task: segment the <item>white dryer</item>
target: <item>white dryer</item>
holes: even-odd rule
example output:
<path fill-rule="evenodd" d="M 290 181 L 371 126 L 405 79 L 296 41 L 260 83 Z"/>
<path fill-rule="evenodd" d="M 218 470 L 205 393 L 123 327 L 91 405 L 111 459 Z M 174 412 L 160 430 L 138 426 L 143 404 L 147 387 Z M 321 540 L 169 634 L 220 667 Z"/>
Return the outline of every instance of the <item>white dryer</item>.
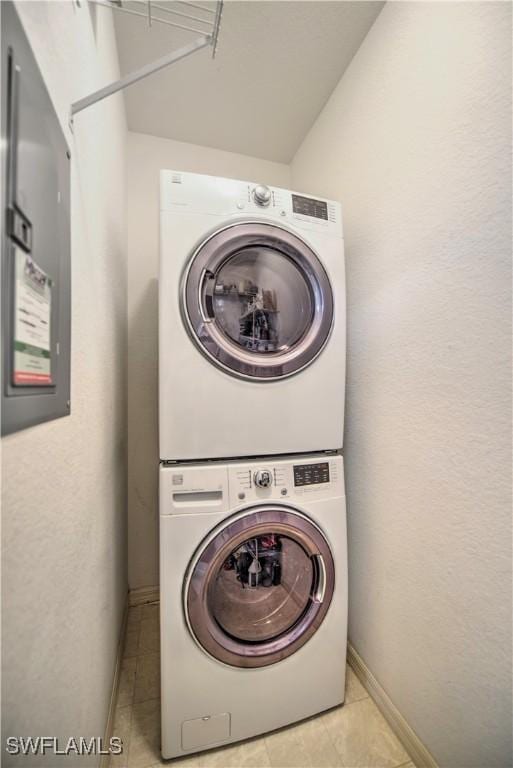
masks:
<path fill-rule="evenodd" d="M 302 719 L 344 702 L 347 619 L 347 576 L 346 521 L 342 456 L 316 454 L 303 457 L 186 465 L 160 465 L 160 534 L 162 753 L 166 759 L 251 737 Z"/>
<path fill-rule="evenodd" d="M 337 203 L 251 183 L 185 173 L 161 171 L 161 229 L 159 307 L 159 396 L 160 458 L 164 460 L 187 460 L 295 453 L 341 448 L 343 437 L 345 366 L 345 278 L 341 210 Z"/>

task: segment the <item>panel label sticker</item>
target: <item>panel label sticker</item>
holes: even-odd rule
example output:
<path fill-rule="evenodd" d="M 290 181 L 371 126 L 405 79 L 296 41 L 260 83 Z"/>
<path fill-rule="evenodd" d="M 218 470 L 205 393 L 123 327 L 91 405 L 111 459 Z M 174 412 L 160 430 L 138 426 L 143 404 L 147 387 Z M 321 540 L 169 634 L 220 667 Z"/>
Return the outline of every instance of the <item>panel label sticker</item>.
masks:
<path fill-rule="evenodd" d="M 30 255 L 20 249 L 16 249 L 15 256 L 14 346 L 13 384 L 20 386 L 47 386 L 52 384 L 51 355 L 51 300 L 52 282 L 50 278 L 33 260 Z"/>

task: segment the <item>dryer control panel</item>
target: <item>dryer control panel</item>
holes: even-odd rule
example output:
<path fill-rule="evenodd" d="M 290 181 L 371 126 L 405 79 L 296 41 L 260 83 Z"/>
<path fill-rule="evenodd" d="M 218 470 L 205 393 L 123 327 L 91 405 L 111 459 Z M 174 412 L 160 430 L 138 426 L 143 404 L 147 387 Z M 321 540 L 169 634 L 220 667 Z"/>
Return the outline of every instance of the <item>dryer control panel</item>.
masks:
<path fill-rule="evenodd" d="M 161 210 L 206 214 L 226 217 L 240 214 L 241 216 L 274 219 L 277 224 L 296 226 L 300 229 L 322 231 L 342 237 L 342 215 L 340 203 L 257 182 L 242 181 L 182 172 L 162 170 L 160 179 L 161 185 Z"/>

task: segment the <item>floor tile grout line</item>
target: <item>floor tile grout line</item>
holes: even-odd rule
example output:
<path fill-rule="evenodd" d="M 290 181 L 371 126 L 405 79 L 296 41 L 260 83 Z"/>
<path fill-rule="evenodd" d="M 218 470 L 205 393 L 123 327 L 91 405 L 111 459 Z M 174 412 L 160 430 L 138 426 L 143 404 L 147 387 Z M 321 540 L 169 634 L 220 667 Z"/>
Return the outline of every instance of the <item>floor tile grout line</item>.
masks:
<path fill-rule="evenodd" d="M 267 746 L 265 735 L 264 734 L 261 738 L 264 747 L 265 753 L 267 756 L 267 761 L 269 765 L 272 768 L 272 763 L 271 756 L 269 750 Z"/>
<path fill-rule="evenodd" d="M 128 742 L 126 754 L 126 764 L 128 767 L 130 760 L 130 748 L 132 733 L 133 710 L 133 703 L 131 706 L 129 726 L 128 733 Z M 134 687 L 135 689 L 135 684 Z"/>
<path fill-rule="evenodd" d="M 343 761 L 339 751 L 338 750 L 335 743 L 332 738 L 330 733 L 324 722 L 323 723 L 322 718 L 320 721 L 329 741 L 334 749 L 334 753 L 339 757 L 341 765 Z"/>
<path fill-rule="evenodd" d="M 359 698 L 355 698 L 348 702 L 344 702 L 343 706 L 345 707 L 357 702 L 362 701 L 370 697 L 368 693 L 364 693 L 363 695 L 358 697 Z"/>
<path fill-rule="evenodd" d="M 153 696 L 152 697 L 138 701 L 133 703 L 132 707 L 135 708 L 139 707 L 140 705 L 147 704 L 150 702 L 156 701 L 160 702 L 160 698 L 158 695 L 157 697 Z"/>
<path fill-rule="evenodd" d="M 353 768 L 352 766 L 348 766 L 344 763 L 344 759 L 333 740 L 329 731 L 323 722 L 323 726 L 334 748 L 335 752 L 338 756 L 340 760 L 341 768 Z M 359 699 L 354 700 L 348 703 L 343 705 L 343 709 L 345 709 L 353 704 L 360 702 L 365 701 L 369 699 L 372 701 L 371 697 L 367 695 Z M 410 756 L 409 759 L 393 766 L 390 768 L 403 768 L 413 761 Z M 387 722 L 388 729 L 391 730 L 390 728 Z"/>
<path fill-rule="evenodd" d="M 138 634 L 137 643 L 137 650 L 138 652 L 140 647 L 140 643 L 142 628 L 142 618 L 139 622 Z"/>
<path fill-rule="evenodd" d="M 159 650 L 151 651 L 150 650 L 139 654 L 136 655 L 138 656 L 130 657 L 127 658 L 131 658 L 138 658 L 136 659 L 143 658 L 149 656 L 156 655 L 154 654 L 159 654 Z"/>
<path fill-rule="evenodd" d="M 361 698 L 350 701 L 352 702 L 345 703 L 341 706 L 345 709 L 353 705 L 354 704 L 359 703 L 368 699 L 372 700 L 370 696 L 366 695 L 367 696 L 362 696 Z M 332 710 L 338 708 L 336 707 L 331 710 L 327 710 L 328 712 Z M 394 768 L 399 768 L 396 766 L 394 766 Z"/>

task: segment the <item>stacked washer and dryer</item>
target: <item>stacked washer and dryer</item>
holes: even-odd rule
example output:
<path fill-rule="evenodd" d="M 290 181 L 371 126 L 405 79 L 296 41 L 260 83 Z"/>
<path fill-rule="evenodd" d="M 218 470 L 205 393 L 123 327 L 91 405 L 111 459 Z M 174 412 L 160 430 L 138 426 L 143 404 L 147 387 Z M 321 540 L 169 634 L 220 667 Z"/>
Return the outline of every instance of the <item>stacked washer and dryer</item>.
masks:
<path fill-rule="evenodd" d="M 160 546 L 162 721 L 162 755 L 170 758 L 248 738 L 310 716 L 344 702 L 347 625 L 347 544 L 342 448 L 345 368 L 345 278 L 341 210 L 337 203 L 251 183 L 185 173 L 161 171 L 161 245 L 159 305 Z"/>

